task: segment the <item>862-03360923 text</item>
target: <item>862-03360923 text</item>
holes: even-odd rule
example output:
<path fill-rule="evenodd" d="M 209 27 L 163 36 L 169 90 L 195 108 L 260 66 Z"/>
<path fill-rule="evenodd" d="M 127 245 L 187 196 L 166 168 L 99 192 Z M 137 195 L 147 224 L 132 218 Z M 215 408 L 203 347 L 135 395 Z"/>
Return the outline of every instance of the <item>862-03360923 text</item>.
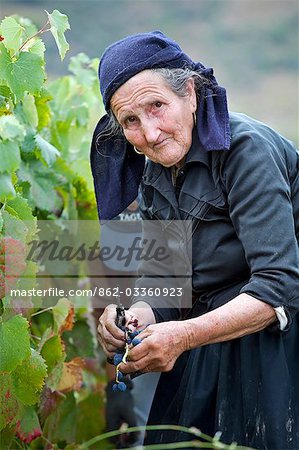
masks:
<path fill-rule="evenodd" d="M 156 296 L 169 297 L 182 297 L 184 290 L 180 287 L 151 287 L 147 288 L 133 287 L 129 287 L 123 290 L 118 287 L 107 287 L 95 286 L 91 289 L 70 289 L 66 290 L 61 288 L 51 287 L 44 289 L 40 289 L 34 288 L 26 290 L 24 289 L 11 289 L 10 296 L 29 297 L 64 296 L 93 296 L 97 295 L 101 297 L 117 297 L 121 295 L 127 297 L 152 297 Z"/>

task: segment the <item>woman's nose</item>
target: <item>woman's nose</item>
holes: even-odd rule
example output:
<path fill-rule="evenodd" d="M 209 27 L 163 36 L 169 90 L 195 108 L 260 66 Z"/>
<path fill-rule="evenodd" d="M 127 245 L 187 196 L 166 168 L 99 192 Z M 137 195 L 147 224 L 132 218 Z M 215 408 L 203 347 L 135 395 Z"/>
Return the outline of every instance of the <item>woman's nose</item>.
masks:
<path fill-rule="evenodd" d="M 157 141 L 160 134 L 160 129 L 156 120 L 154 119 L 146 119 L 142 121 L 142 128 L 144 136 L 148 144 L 155 144 Z"/>

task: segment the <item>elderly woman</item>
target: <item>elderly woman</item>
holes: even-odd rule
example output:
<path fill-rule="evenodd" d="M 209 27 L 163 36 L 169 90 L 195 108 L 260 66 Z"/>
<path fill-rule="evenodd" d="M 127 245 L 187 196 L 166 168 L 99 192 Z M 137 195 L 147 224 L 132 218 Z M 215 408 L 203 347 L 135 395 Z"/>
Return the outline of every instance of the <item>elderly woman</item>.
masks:
<path fill-rule="evenodd" d="M 228 112 L 225 90 L 217 84 L 213 70 L 191 60 L 176 43 L 159 31 L 131 35 L 107 48 L 102 57 L 99 69 L 100 86 L 107 114 L 98 123 L 93 138 L 91 160 L 100 219 L 112 219 L 135 198 L 139 187 L 143 197 L 142 212 L 144 220 L 192 220 L 192 277 L 193 307 L 182 312 L 178 307 L 160 308 L 152 296 L 136 297 L 127 313 L 135 316 L 141 328 L 145 327 L 140 336 L 142 343 L 130 350 L 128 363 L 121 366 L 123 373 L 162 371 L 149 418 L 149 424 L 177 424 L 197 428 L 210 435 L 221 430 L 224 443 L 233 441 L 260 449 L 299 449 L 299 365 L 298 350 L 299 266 L 298 261 L 299 195 L 298 154 L 292 144 L 268 126 L 242 114 Z M 101 344 L 108 358 L 124 345 L 124 334 L 115 324 L 115 305 L 109 305 L 101 317 L 98 330 Z M 186 434 L 157 431 L 148 434 L 146 443 L 174 442 L 189 439 Z M 138 286 L 148 286 L 149 280 L 141 276 Z"/>

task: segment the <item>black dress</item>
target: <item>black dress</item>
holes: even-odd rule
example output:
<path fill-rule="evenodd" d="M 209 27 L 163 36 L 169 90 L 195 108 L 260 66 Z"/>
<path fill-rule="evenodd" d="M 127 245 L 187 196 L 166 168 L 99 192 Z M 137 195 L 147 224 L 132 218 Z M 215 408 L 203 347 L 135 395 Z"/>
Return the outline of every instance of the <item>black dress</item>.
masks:
<path fill-rule="evenodd" d="M 265 125 L 241 114 L 230 114 L 231 150 L 205 153 L 194 134 L 191 149 L 173 187 L 170 170 L 152 162 L 148 163 L 142 183 L 144 218 L 154 220 L 193 220 L 192 254 L 192 276 L 194 304 L 187 317 L 195 317 L 218 307 L 244 292 L 273 306 L 283 308 L 287 323 L 282 331 L 278 322 L 263 331 L 223 343 L 207 345 L 182 354 L 171 372 L 162 374 L 157 388 L 148 424 L 177 424 L 190 427 L 194 426 L 210 435 L 222 431 L 221 441 L 228 443 L 235 441 L 239 444 L 267 450 L 299 450 L 299 304 L 299 265 L 298 246 L 299 224 L 299 157 L 291 143 Z M 141 298 L 153 307 L 157 321 L 178 320 L 181 313 L 177 307 L 160 308 L 158 299 Z M 190 435 L 172 432 L 155 431 L 147 433 L 146 444 L 190 440 Z M 139 286 L 150 286 L 151 282 L 146 276 L 139 280 Z"/>
<path fill-rule="evenodd" d="M 156 392 L 148 424 L 177 424 L 189 427 L 194 426 L 212 437 L 217 430 L 222 432 L 221 441 L 227 443 L 235 442 L 258 449 L 277 450 L 297 450 L 299 446 L 298 424 L 299 408 L 299 391 L 298 386 L 299 372 L 298 344 L 299 340 L 298 315 L 296 321 L 288 332 L 278 335 L 267 330 L 223 343 L 204 346 L 182 355 L 171 372 L 162 374 Z M 189 434 L 160 431 L 158 432 L 148 432 L 146 443 L 176 442 L 191 439 Z"/>

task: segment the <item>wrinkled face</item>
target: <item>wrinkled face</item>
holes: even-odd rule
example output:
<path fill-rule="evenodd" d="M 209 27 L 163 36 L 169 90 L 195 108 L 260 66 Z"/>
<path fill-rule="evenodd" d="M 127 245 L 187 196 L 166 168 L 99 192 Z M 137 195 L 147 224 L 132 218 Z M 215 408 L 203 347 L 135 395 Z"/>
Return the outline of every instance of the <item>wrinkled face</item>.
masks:
<path fill-rule="evenodd" d="M 180 97 L 173 92 L 161 76 L 149 70 L 145 70 L 134 76 L 121 86 L 113 95 L 111 99 L 111 106 L 112 110 L 123 129 L 126 139 L 141 152 L 151 160 L 167 167 L 174 165 L 180 165 L 190 148 L 192 141 L 193 118 L 192 114 L 196 109 L 196 97 L 193 79 L 188 80 L 186 96 Z"/>

